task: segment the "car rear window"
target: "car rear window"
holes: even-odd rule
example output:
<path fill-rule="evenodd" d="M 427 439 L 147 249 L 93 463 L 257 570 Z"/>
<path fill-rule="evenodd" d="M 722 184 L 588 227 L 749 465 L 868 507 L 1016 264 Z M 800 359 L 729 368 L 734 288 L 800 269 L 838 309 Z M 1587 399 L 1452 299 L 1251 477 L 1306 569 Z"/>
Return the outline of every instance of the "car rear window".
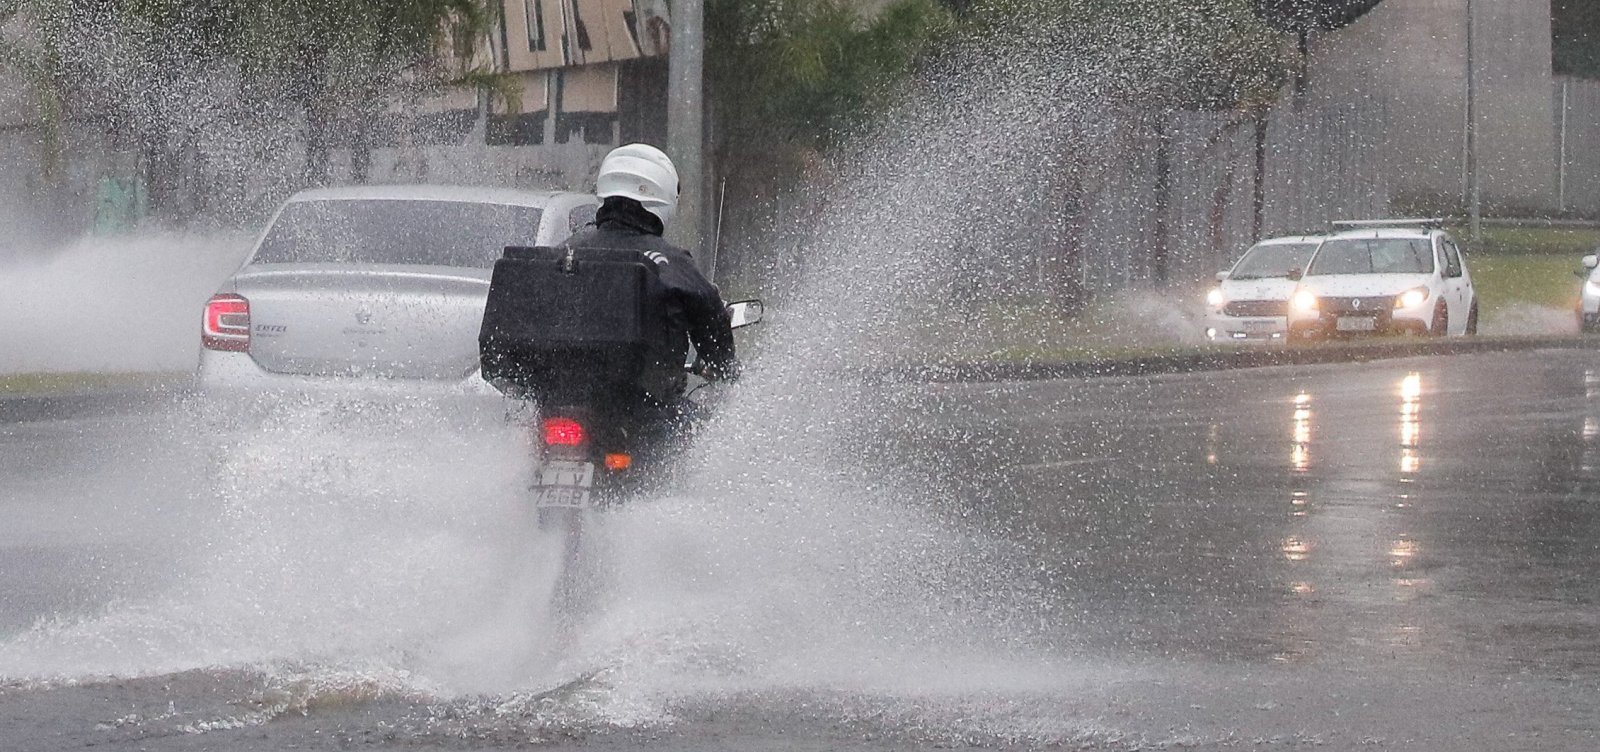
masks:
<path fill-rule="evenodd" d="M 1291 272 L 1303 272 L 1307 262 L 1318 247 L 1316 243 L 1276 243 L 1274 244 L 1259 244 L 1251 248 L 1239 261 L 1229 275 L 1229 279 L 1241 280 L 1289 277 Z"/>
<path fill-rule="evenodd" d="M 1430 241 L 1423 239 L 1397 238 L 1376 238 L 1372 239 L 1338 239 L 1325 242 L 1314 257 L 1307 275 L 1410 273 L 1427 273 L 1433 271 L 1434 264 Z"/>
<path fill-rule="evenodd" d="M 297 202 L 286 205 L 265 236 L 251 263 L 357 263 L 430 265 L 481 268 L 490 268 L 507 245 L 534 243 L 542 214 L 541 209 L 508 205 L 441 201 L 401 200 L 328 200 Z"/>

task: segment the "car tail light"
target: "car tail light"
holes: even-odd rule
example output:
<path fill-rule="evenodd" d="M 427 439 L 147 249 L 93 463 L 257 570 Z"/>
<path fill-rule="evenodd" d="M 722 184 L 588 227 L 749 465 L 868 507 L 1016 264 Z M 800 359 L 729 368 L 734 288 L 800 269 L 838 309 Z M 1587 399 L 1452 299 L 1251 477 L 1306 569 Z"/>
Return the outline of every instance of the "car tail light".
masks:
<path fill-rule="evenodd" d="M 250 346 L 250 312 L 248 299 L 235 294 L 219 294 L 213 296 L 206 305 L 203 327 L 202 342 L 206 349 L 237 352 L 247 352 Z"/>
<path fill-rule="evenodd" d="M 627 470 L 632 466 L 633 459 L 631 455 L 624 453 L 610 453 L 605 455 L 604 462 L 607 469 L 615 472 L 619 472 Z"/>
<path fill-rule="evenodd" d="M 543 422 L 543 439 L 545 444 L 551 446 L 578 446 L 584 443 L 586 439 L 586 431 L 580 423 L 572 419 L 559 417 L 547 419 Z"/>

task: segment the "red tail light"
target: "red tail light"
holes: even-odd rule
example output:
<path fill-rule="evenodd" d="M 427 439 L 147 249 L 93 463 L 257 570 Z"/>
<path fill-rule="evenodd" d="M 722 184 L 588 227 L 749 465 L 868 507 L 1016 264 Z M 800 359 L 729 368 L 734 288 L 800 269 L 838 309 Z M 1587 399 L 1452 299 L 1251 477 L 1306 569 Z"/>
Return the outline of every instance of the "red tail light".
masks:
<path fill-rule="evenodd" d="M 545 445 L 556 446 L 578 446 L 586 442 L 586 432 L 582 425 L 576 421 L 569 418 L 550 418 L 543 421 L 543 437 Z"/>
<path fill-rule="evenodd" d="M 237 352 L 247 352 L 250 346 L 250 313 L 248 299 L 235 294 L 217 294 L 210 299 L 205 310 L 202 337 L 203 346 L 208 349 Z"/>

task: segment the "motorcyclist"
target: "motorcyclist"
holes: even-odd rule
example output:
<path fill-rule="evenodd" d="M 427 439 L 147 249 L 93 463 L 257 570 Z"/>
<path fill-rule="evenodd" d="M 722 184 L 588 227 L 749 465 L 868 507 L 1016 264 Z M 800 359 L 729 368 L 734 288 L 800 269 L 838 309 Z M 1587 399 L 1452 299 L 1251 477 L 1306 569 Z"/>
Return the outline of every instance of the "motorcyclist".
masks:
<path fill-rule="evenodd" d="M 648 391 L 681 396 L 688 381 L 681 365 L 687 359 L 687 347 L 692 342 L 697 356 L 695 373 L 708 380 L 735 380 L 739 371 L 729 313 L 718 289 L 698 270 L 690 253 L 667 242 L 662 236 L 678 205 L 679 179 L 674 165 L 662 150 L 643 144 L 630 144 L 611 151 L 602 162 L 597 178 L 597 195 L 604 200 L 593 222 L 562 243 L 560 247 L 573 249 L 580 258 L 584 249 L 616 249 L 640 251 L 657 264 L 664 299 L 668 333 L 677 361 L 664 364 L 646 379 L 664 387 Z"/>

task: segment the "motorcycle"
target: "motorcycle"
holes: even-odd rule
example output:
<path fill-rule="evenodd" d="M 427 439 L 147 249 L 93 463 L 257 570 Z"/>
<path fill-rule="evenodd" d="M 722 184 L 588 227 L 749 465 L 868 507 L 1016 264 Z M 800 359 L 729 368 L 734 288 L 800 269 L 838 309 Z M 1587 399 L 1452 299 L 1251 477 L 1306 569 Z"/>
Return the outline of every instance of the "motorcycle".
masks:
<path fill-rule="evenodd" d="M 566 628 L 580 616 L 586 594 L 593 591 L 591 563 L 585 553 L 585 532 L 599 513 L 654 486 L 660 480 L 672 453 L 685 444 L 697 418 L 681 409 L 642 413 L 622 411 L 591 401 L 541 406 L 534 446 L 536 467 L 528 497 L 540 532 L 554 537 L 562 555 L 550 610 Z M 728 305 L 734 330 L 760 323 L 765 313 L 760 300 L 746 300 Z M 690 391 L 707 388 L 709 383 L 701 377 L 692 357 L 685 368 L 698 384 Z"/>

